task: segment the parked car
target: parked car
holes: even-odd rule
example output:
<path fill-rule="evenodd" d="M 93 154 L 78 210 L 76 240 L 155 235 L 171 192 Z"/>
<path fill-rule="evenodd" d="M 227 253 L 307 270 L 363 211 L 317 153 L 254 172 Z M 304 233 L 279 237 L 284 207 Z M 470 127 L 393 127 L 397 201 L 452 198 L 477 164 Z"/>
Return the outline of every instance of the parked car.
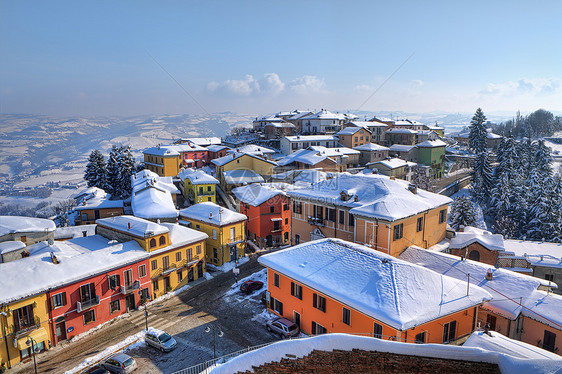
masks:
<path fill-rule="evenodd" d="M 240 289 L 240 291 L 244 292 L 248 294 L 254 291 L 254 290 L 258 290 L 262 288 L 263 286 L 263 282 L 259 281 L 252 280 L 248 280 L 241 284 Z"/>
<path fill-rule="evenodd" d="M 145 334 L 145 342 L 150 345 L 164 352 L 168 352 L 172 350 L 176 347 L 177 343 L 175 339 L 167 333 L 161 332 L 150 331 Z"/>
<path fill-rule="evenodd" d="M 128 374 L 137 369 L 137 365 L 135 360 L 130 356 L 126 354 L 122 353 L 117 354 L 113 355 L 103 361 L 101 365 L 106 369 L 113 373 L 124 374 Z"/>
<path fill-rule="evenodd" d="M 277 334 L 282 338 L 293 337 L 298 335 L 300 331 L 299 327 L 293 322 L 285 318 L 277 318 L 266 322 L 266 327 L 268 331 L 273 332 Z"/>
<path fill-rule="evenodd" d="M 96 366 L 89 368 L 86 372 L 86 374 L 111 374 L 108 370 L 101 366 L 100 365 L 96 365 Z"/>

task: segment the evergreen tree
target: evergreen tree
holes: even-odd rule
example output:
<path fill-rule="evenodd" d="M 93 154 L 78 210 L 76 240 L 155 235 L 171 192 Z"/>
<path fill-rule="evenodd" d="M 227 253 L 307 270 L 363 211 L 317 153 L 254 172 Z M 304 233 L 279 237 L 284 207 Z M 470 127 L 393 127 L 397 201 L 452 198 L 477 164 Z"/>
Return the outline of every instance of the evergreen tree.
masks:
<path fill-rule="evenodd" d="M 132 191 L 131 176 L 136 173 L 136 169 L 134 157 L 129 146 L 123 147 L 123 145 L 120 149 L 120 162 L 121 166 L 120 171 L 120 176 L 121 192 L 120 197 L 125 198 L 131 195 Z"/>
<path fill-rule="evenodd" d="M 120 193 L 119 182 L 119 148 L 115 145 L 113 145 L 108 158 L 107 165 L 107 187 L 106 192 L 110 193 L 113 197 Z"/>
<path fill-rule="evenodd" d="M 486 118 L 481 108 L 478 108 L 473 117 L 470 124 L 469 129 L 469 148 L 476 154 L 487 151 L 486 150 L 487 129 L 485 124 Z"/>
<path fill-rule="evenodd" d="M 476 158 L 473 163 L 473 193 L 477 201 L 482 204 L 486 204 L 490 196 L 493 183 L 493 172 L 490 161 L 489 162 L 488 152 L 484 151 L 476 155 Z"/>
<path fill-rule="evenodd" d="M 84 178 L 87 182 L 87 187 L 97 187 L 102 189 L 106 189 L 107 179 L 107 174 L 105 159 L 102 153 L 98 150 L 93 150 L 88 159 L 88 163 L 86 167 Z"/>
<path fill-rule="evenodd" d="M 449 217 L 449 222 L 452 228 L 457 232 L 461 226 L 474 226 L 476 223 L 476 210 L 475 206 L 469 198 L 465 196 L 455 198 L 451 206 L 451 213 Z"/>
<path fill-rule="evenodd" d="M 131 177 L 135 172 L 136 169 L 134 159 L 129 146 L 118 146 L 114 145 L 109 155 L 107 166 L 107 180 L 108 188 L 107 192 L 111 194 L 113 198 L 118 198 L 120 199 L 128 197 L 131 193 L 132 189 L 131 182 Z"/>

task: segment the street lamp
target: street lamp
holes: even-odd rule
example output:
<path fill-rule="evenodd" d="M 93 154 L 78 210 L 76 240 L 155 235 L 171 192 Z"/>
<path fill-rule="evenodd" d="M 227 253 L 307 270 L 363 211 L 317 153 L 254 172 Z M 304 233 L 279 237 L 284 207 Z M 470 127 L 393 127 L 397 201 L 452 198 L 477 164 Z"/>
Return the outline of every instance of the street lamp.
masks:
<path fill-rule="evenodd" d="M 28 337 L 26 341 L 26 343 L 29 347 L 31 345 L 32 352 L 34 361 L 34 364 L 35 374 L 37 374 L 37 369 L 35 353 L 35 346 L 37 343 L 34 339 L 29 336 Z"/>
<path fill-rule="evenodd" d="M 148 297 L 145 302 L 144 305 L 144 310 L 145 324 L 145 328 L 148 333 L 148 316 L 147 307 L 147 303 L 151 300 L 150 297 Z M 139 295 L 142 299 L 143 294 L 142 290 L 139 291 Z"/>
<path fill-rule="evenodd" d="M 217 359 L 216 358 L 216 334 L 217 336 L 215 324 L 211 324 L 212 328 L 208 326 L 205 328 L 205 332 L 208 333 L 212 330 L 213 336 L 213 360 Z M 219 328 L 218 329 L 218 335 L 219 337 L 223 337 L 224 336 L 224 332 Z"/>

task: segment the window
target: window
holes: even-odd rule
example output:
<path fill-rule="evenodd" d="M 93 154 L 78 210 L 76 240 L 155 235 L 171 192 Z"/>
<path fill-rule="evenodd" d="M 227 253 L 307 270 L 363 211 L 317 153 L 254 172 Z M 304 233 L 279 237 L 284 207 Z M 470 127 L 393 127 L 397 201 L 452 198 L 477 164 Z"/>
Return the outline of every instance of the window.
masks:
<path fill-rule="evenodd" d="M 110 289 L 113 290 L 119 288 L 120 284 L 120 278 L 119 274 L 113 274 L 115 275 L 110 275 L 108 279 Z"/>
<path fill-rule="evenodd" d="M 417 344 L 421 344 L 425 343 L 425 331 L 421 333 L 420 333 L 415 336 L 415 343 Z"/>
<path fill-rule="evenodd" d="M 275 213 L 275 207 L 274 206 L 270 206 L 270 213 Z"/>
<path fill-rule="evenodd" d="M 302 286 L 293 282 L 291 282 L 291 295 L 301 300 L 302 300 Z"/>
<path fill-rule="evenodd" d="M 545 280 L 552 282 L 554 282 L 554 274 L 545 274 Z"/>
<path fill-rule="evenodd" d="M 237 228 L 234 227 L 230 228 L 230 237 L 231 241 L 234 241 L 236 236 L 236 229 Z"/>
<path fill-rule="evenodd" d="M 399 224 L 394 226 L 394 232 L 393 239 L 396 240 L 401 239 L 403 236 L 403 223 Z"/>
<path fill-rule="evenodd" d="M 198 255 L 201 254 L 201 245 L 197 245 L 196 248 L 196 252 Z"/>
<path fill-rule="evenodd" d="M 295 202 L 297 201 L 293 202 L 293 210 L 295 214 L 302 214 L 302 202 Z"/>
<path fill-rule="evenodd" d="M 157 268 L 157 260 L 152 260 L 151 263 L 151 270 L 156 270 Z"/>
<path fill-rule="evenodd" d="M 354 226 L 354 216 L 350 213 L 348 213 L 348 221 L 349 221 L 348 225 L 350 226 Z"/>
<path fill-rule="evenodd" d="M 486 323 L 489 330 L 495 331 L 496 329 L 496 323 L 497 319 L 496 316 L 490 315 L 492 314 L 487 314 L 487 321 Z"/>
<path fill-rule="evenodd" d="M 321 325 L 313 321 L 312 322 L 312 327 L 311 331 L 313 335 L 318 335 L 327 333 L 327 330 Z"/>
<path fill-rule="evenodd" d="M 163 262 L 163 271 L 165 271 L 169 269 L 169 256 L 165 256 L 162 258 Z"/>
<path fill-rule="evenodd" d="M 197 224 L 196 227 L 197 230 L 200 230 L 200 225 Z"/>
<path fill-rule="evenodd" d="M 120 300 L 114 300 L 116 301 L 111 301 L 109 307 L 110 305 L 110 314 L 114 313 L 120 310 Z"/>
<path fill-rule="evenodd" d="M 207 186 L 207 191 L 210 192 L 211 190 L 211 186 Z"/>
<path fill-rule="evenodd" d="M 182 261 L 181 260 L 181 252 L 177 252 L 176 255 L 176 262 Z"/>
<path fill-rule="evenodd" d="M 295 236 L 295 245 L 301 244 L 300 243 L 300 236 L 301 235 L 297 234 Z"/>
<path fill-rule="evenodd" d="M 95 286 L 94 282 L 89 284 L 83 285 L 80 288 L 80 301 L 83 303 L 87 302 L 96 298 L 95 290 Z"/>
<path fill-rule="evenodd" d="M 33 305 L 31 304 L 24 307 L 17 309 L 13 311 L 14 321 L 15 326 L 14 327 L 16 331 L 17 331 L 33 326 L 35 322 L 34 320 Z"/>
<path fill-rule="evenodd" d="M 443 343 L 447 343 L 452 341 L 455 339 L 456 329 L 456 321 L 452 321 L 452 322 L 447 323 L 444 325 L 443 334 Z"/>
<path fill-rule="evenodd" d="M 419 217 L 417 220 L 417 232 L 419 232 L 423 230 L 423 217 Z"/>
<path fill-rule="evenodd" d="M 447 213 L 447 211 L 448 210 L 444 209 L 439 212 L 439 222 L 440 224 L 445 222 Z"/>
<path fill-rule="evenodd" d="M 326 208 L 327 213 L 326 211 L 327 219 L 328 221 L 335 222 L 336 220 L 336 210 L 331 208 Z"/>
<path fill-rule="evenodd" d="M 274 224 L 273 227 L 273 231 L 277 231 L 281 229 L 281 221 L 274 221 L 273 224 Z"/>
<path fill-rule="evenodd" d="M 285 225 L 288 225 L 289 221 L 288 218 L 285 218 Z"/>
<path fill-rule="evenodd" d="M 90 309 L 83 314 L 84 325 L 86 325 L 90 323 L 95 322 L 95 309 Z"/>
<path fill-rule="evenodd" d="M 376 338 L 381 339 L 383 335 L 383 326 L 375 322 L 374 324 L 373 333 L 373 337 Z"/>
<path fill-rule="evenodd" d="M 192 261 L 193 259 L 193 250 L 192 248 L 188 248 L 186 251 L 186 257 L 188 262 Z"/>
<path fill-rule="evenodd" d="M 345 212 L 344 210 L 340 210 L 339 213 L 339 224 L 344 225 L 345 223 Z"/>
<path fill-rule="evenodd" d="M 166 237 L 164 236 L 160 236 L 159 241 L 159 245 L 165 245 L 166 243 Z"/>
<path fill-rule="evenodd" d="M 177 281 L 180 282 L 183 280 L 183 273 L 181 269 L 177 271 Z"/>
<path fill-rule="evenodd" d="M 146 265 L 140 265 L 138 268 L 139 278 L 145 277 L 147 273 L 146 272 Z"/>
<path fill-rule="evenodd" d="M 203 187 L 200 186 L 199 189 L 199 194 L 203 194 Z"/>
<path fill-rule="evenodd" d="M 156 240 L 153 238 L 151 238 L 149 242 L 149 247 L 152 248 L 156 247 Z"/>
<path fill-rule="evenodd" d="M 64 293 L 59 293 L 52 296 L 51 299 L 51 308 L 54 309 L 66 305 L 66 292 L 62 292 Z"/>
<path fill-rule="evenodd" d="M 159 284 L 158 280 L 153 280 L 152 285 L 153 283 L 153 290 L 155 291 L 159 290 Z"/>
<path fill-rule="evenodd" d="M 343 309 L 342 320 L 344 324 L 350 325 L 350 310 L 344 307 Z"/>
<path fill-rule="evenodd" d="M 280 283 L 280 281 L 279 274 L 274 273 L 274 285 L 275 287 L 279 287 Z"/>
<path fill-rule="evenodd" d="M 321 206 L 313 205 L 314 217 L 319 219 L 323 219 L 323 206 Z"/>
<path fill-rule="evenodd" d="M 286 243 L 289 239 L 289 232 L 284 232 L 284 240 Z"/>
<path fill-rule="evenodd" d="M 279 315 L 283 315 L 283 303 L 278 300 L 272 297 L 271 296 L 271 301 L 272 309 L 278 313 Z"/>
<path fill-rule="evenodd" d="M 290 205 L 288 204 L 283 204 L 283 211 L 288 211 L 290 209 Z"/>
<path fill-rule="evenodd" d="M 88 216 L 87 213 L 82 213 L 82 221 L 86 221 L 88 220 Z"/>
<path fill-rule="evenodd" d="M 313 295 L 313 307 L 318 309 L 324 312 L 326 312 L 326 299 L 323 297 L 315 293 Z"/>
<path fill-rule="evenodd" d="M 556 334 L 550 331 L 546 330 L 545 329 L 544 334 L 542 348 L 552 352 L 556 351 L 555 350 L 555 346 Z"/>
<path fill-rule="evenodd" d="M 214 228 L 212 232 L 213 238 L 213 240 L 217 240 L 217 230 L 215 229 Z"/>

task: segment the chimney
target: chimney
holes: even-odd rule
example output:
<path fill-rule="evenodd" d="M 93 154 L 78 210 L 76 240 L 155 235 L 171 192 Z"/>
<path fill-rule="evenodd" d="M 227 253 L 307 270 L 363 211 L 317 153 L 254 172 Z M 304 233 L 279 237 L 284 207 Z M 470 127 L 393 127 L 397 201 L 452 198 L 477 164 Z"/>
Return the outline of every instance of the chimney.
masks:
<path fill-rule="evenodd" d="M 209 219 L 210 219 L 214 218 L 211 216 L 213 216 L 211 211 L 209 214 Z"/>
<path fill-rule="evenodd" d="M 390 180 L 394 180 L 393 181 L 397 178 L 394 176 L 390 176 Z"/>
<path fill-rule="evenodd" d="M 128 230 L 132 229 L 131 228 L 131 224 L 132 223 L 128 222 Z"/>
<path fill-rule="evenodd" d="M 464 225 L 460 225 L 459 228 L 458 232 L 459 231 L 460 232 L 464 232 Z"/>
<path fill-rule="evenodd" d="M 414 194 L 417 194 L 417 186 L 414 184 L 410 184 L 409 183 L 408 190 Z"/>
<path fill-rule="evenodd" d="M 53 252 L 50 252 L 50 256 L 53 263 L 54 264 L 59 264 L 59 260 L 58 259 Z"/>
<path fill-rule="evenodd" d="M 486 280 L 491 281 L 493 278 L 493 273 L 492 269 L 488 269 L 486 275 Z"/>

